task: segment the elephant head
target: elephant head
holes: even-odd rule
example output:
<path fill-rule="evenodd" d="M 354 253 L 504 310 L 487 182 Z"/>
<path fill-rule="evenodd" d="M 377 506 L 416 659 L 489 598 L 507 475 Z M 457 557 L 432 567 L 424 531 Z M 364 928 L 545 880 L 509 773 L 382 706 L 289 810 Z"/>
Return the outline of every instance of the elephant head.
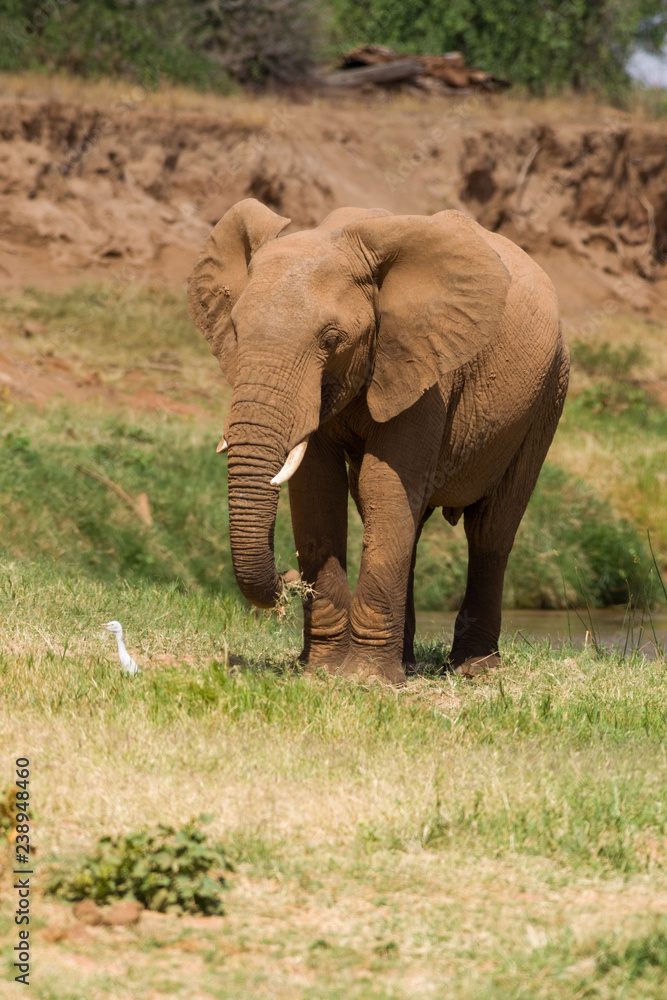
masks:
<path fill-rule="evenodd" d="M 276 238 L 289 222 L 252 198 L 230 208 L 208 238 L 188 283 L 191 312 L 234 390 L 228 422 L 230 535 L 234 568 L 242 593 L 257 606 L 270 607 L 283 589 L 273 558 L 273 534 L 279 485 L 295 471 L 304 454 L 309 436 L 359 395 L 365 394 L 371 418 L 382 423 L 396 417 L 435 384 L 447 385 L 446 375 L 473 359 L 493 337 L 502 316 L 510 279 L 505 267 L 482 235 L 484 230 L 461 213 L 448 210 L 431 217 L 391 215 L 381 210 L 338 209 L 314 229 Z"/>

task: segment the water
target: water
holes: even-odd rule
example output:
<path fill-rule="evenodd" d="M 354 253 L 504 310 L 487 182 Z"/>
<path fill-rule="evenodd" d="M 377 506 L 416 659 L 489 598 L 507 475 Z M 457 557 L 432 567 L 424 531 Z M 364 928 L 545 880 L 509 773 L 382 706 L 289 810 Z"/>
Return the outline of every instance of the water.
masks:
<path fill-rule="evenodd" d="M 642 617 L 641 610 L 636 612 L 632 621 L 627 621 L 625 606 L 592 610 L 592 621 L 598 639 L 606 646 L 620 647 L 622 653 L 625 648 L 628 633 L 627 651 L 638 647 L 648 656 L 656 656 L 654 635 L 663 648 L 667 647 L 667 612 L 662 608 Z M 529 642 L 549 637 L 554 647 L 569 642 L 570 630 L 574 645 L 582 646 L 591 640 L 588 614 L 585 610 L 569 611 L 569 630 L 567 611 L 519 610 L 504 610 L 502 619 L 503 635 L 520 633 Z M 434 638 L 444 634 L 450 639 L 453 631 L 456 612 L 417 612 L 417 636 L 424 638 Z"/>

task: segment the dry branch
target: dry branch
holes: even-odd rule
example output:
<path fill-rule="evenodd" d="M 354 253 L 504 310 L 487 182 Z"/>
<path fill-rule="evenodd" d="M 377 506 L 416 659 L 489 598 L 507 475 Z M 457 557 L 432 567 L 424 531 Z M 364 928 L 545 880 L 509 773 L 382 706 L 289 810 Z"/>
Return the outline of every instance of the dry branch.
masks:
<path fill-rule="evenodd" d="M 328 75 L 325 79 L 326 85 L 341 88 L 362 86 L 366 84 L 379 84 L 383 85 L 411 80 L 424 72 L 423 66 L 414 60 L 404 59 L 392 63 L 349 69 Z"/>
<path fill-rule="evenodd" d="M 136 502 L 124 489 L 107 477 L 83 466 L 77 464 L 77 467 L 80 471 L 103 484 L 120 498 L 135 514 L 143 523 L 150 527 L 153 525 L 149 500 L 146 493 L 140 494 Z"/>
<path fill-rule="evenodd" d="M 509 86 L 508 81 L 499 79 L 479 68 L 466 66 L 464 55 L 458 51 L 441 54 L 423 54 L 408 56 L 394 51 L 384 46 L 366 45 L 349 51 L 342 59 L 339 72 L 332 73 L 324 78 L 325 85 L 340 88 L 350 88 L 371 85 L 415 84 L 433 93 L 443 94 L 468 92 L 470 87 L 490 91 Z"/>

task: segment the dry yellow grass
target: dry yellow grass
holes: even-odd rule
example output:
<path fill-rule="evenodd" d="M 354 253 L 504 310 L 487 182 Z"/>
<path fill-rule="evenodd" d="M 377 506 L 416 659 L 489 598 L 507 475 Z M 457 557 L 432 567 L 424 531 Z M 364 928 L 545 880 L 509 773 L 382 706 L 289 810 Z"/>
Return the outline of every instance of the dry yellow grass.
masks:
<path fill-rule="evenodd" d="M 539 98 L 511 91 L 496 95 L 477 94 L 440 98 L 404 93 L 393 95 L 380 90 L 374 94 L 352 95 L 305 88 L 293 92 L 294 98 L 277 93 L 221 95 L 213 92 L 203 92 L 163 82 L 153 91 L 132 82 L 112 78 L 84 79 L 63 74 L 23 73 L 0 73 L 0 87 L 5 97 L 63 101 L 77 101 L 105 108 L 130 104 L 146 110 L 192 112 L 237 117 L 252 125 L 265 125 L 278 107 L 293 99 L 300 103 L 353 109 L 360 106 L 382 108 L 383 112 L 400 116 L 436 109 L 439 114 L 443 108 L 466 102 L 466 117 L 473 120 L 498 117 L 560 122 L 595 122 L 611 115 L 616 120 L 626 117 L 635 121 L 650 120 L 653 116 L 649 107 L 639 98 L 630 101 L 630 111 L 620 111 L 594 95 L 572 94 Z"/>
<path fill-rule="evenodd" d="M 288 678 L 263 685 L 267 703 L 282 689 L 273 723 L 256 714 L 178 707 L 175 689 L 172 721 L 158 721 L 145 700 L 146 687 L 167 682 L 161 666 L 144 662 L 143 687 L 117 684 L 112 658 L 101 672 L 90 642 L 68 654 L 54 635 L 49 657 L 33 639 L 30 671 L 19 661 L 4 661 L 4 679 L 12 685 L 0 706 L 1 749 L 5 761 L 24 754 L 32 759 L 33 837 L 38 849 L 35 888 L 44 887 L 49 862 L 89 852 L 98 837 L 164 822 L 178 826 L 205 810 L 214 816 L 209 835 L 225 843 L 237 862 L 223 918 L 180 918 L 148 914 L 132 929 L 81 928 L 69 907 L 34 895 L 34 983 L 40 996 L 61 999 L 124 1000 L 142 993 L 157 999 L 172 994 L 196 1000 L 380 998 L 453 998 L 540 996 L 569 1000 L 583 989 L 619 985 L 598 973 L 596 958 L 608 942 L 653 934 L 667 903 L 667 841 L 650 828 L 633 830 L 624 784 L 631 776 L 659 796 L 666 759 L 656 742 L 615 744 L 599 732 L 591 742 L 572 743 L 567 721 L 558 741 L 503 739 L 491 711 L 473 739 L 430 738 L 411 746 L 400 721 L 402 713 L 417 708 L 433 734 L 432 710 L 454 722 L 476 705 L 483 715 L 496 702 L 500 675 L 505 699 L 533 698 L 550 689 L 555 704 L 575 706 L 594 684 L 602 706 L 630 698 L 640 707 L 660 671 L 595 664 L 589 654 L 555 661 L 544 655 L 510 656 L 502 674 L 472 685 L 453 678 L 421 679 L 400 695 L 341 683 L 337 696 L 326 680 L 308 680 L 309 703 L 324 705 L 331 721 L 325 726 L 290 701 Z M 580 806 L 595 824 L 596 796 L 615 784 L 631 834 L 651 860 L 646 871 L 621 878 L 575 862 L 574 856 L 527 851 L 490 829 L 480 838 L 474 821 L 451 838 L 429 846 L 427 829 L 436 809 L 454 819 L 459 808 L 502 813 L 506 808 L 532 819 L 560 800 L 566 784 L 580 784 L 589 781 L 590 798 Z M 386 698 L 399 701 L 396 740 L 376 734 L 374 720 Z M 625 995 L 633 1000 L 658 1000 L 660 984 L 642 978 Z M 179 672 L 201 679 L 207 664 L 197 655 Z M 94 705 L 86 693 L 92 669 L 105 696 Z M 338 730 L 336 714 L 356 705 L 345 731 Z M 12 945 L 13 925 L 0 923 L 0 943 Z M 23 693 L 29 682 L 39 686 L 38 705 Z M 7 879 L 0 889 L 4 908 L 13 900 Z M 3 996 L 20 997 L 17 984 L 9 983 Z M 69 708 L 57 708 L 59 689 Z"/>

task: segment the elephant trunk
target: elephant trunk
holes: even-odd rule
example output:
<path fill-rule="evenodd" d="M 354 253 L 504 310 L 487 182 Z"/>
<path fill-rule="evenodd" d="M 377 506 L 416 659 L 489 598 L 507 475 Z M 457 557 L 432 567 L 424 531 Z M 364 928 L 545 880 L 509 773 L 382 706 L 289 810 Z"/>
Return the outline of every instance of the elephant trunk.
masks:
<path fill-rule="evenodd" d="M 239 386 L 237 382 L 229 422 L 229 446 L 228 475 L 230 540 L 234 572 L 243 595 L 254 605 L 264 608 L 273 607 L 283 591 L 283 581 L 276 569 L 274 555 L 274 530 L 280 486 L 272 482 L 273 478 L 283 481 L 279 476 L 291 449 L 316 428 L 320 407 L 314 408 L 310 420 L 304 420 L 305 413 L 298 420 L 294 405 L 295 396 L 293 391 L 261 393 L 256 388 Z"/>

